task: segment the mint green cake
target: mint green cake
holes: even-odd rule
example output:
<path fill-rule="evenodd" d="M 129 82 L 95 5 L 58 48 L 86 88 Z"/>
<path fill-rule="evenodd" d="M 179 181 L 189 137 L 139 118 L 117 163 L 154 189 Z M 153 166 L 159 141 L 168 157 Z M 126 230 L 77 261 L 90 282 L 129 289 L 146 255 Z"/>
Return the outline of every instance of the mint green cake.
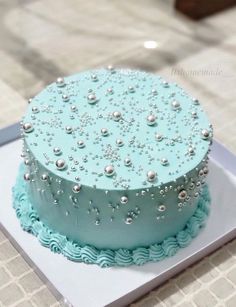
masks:
<path fill-rule="evenodd" d="M 158 261 L 176 253 L 179 248 L 186 247 L 197 234 L 205 222 L 209 209 L 210 197 L 205 179 L 208 172 L 208 156 L 213 132 L 206 115 L 198 102 L 177 85 L 166 82 L 161 77 L 144 72 L 125 69 L 109 68 L 84 72 L 64 78 L 59 78 L 31 100 L 22 122 L 22 134 L 24 142 L 23 152 L 24 164 L 20 165 L 19 175 L 13 191 L 14 207 L 23 229 L 37 236 L 41 244 L 49 248 L 54 252 L 62 254 L 71 260 L 88 263 L 95 263 L 103 267 L 116 265 L 123 266 L 134 264 L 140 265 L 150 261 Z"/>

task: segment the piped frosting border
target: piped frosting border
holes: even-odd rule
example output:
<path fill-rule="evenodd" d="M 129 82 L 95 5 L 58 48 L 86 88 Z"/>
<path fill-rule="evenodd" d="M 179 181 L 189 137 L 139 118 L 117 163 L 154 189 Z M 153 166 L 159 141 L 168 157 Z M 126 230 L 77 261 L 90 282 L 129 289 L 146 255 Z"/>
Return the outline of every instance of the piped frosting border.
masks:
<path fill-rule="evenodd" d="M 51 251 L 64 255 L 68 259 L 77 262 L 82 262 L 90 264 L 96 264 L 101 267 L 122 266 L 128 266 L 133 264 L 142 265 L 150 261 L 159 261 L 167 257 L 175 255 L 178 250 L 189 245 L 193 238 L 197 236 L 200 230 L 205 224 L 205 222 L 209 213 L 210 201 L 210 195 L 206 183 L 199 198 L 197 208 L 195 212 L 185 225 L 184 229 L 180 231 L 174 236 L 169 237 L 162 242 L 157 244 L 153 244 L 148 247 L 139 247 L 133 250 L 125 249 L 112 250 L 108 249 L 100 250 L 92 246 L 88 245 L 82 247 L 75 242 L 69 240 L 64 236 L 52 231 L 40 221 L 39 217 L 27 197 L 26 188 L 26 183 L 22 180 L 25 166 L 21 165 L 19 171 L 13 191 L 13 206 L 22 228 L 26 231 L 35 235 L 43 246 L 50 248 Z"/>

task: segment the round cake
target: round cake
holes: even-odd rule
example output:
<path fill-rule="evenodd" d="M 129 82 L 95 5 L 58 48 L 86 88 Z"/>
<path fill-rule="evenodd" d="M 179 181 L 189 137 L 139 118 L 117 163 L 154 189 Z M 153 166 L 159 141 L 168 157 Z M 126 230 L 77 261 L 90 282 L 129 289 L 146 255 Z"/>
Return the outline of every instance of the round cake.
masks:
<path fill-rule="evenodd" d="M 36 235 L 41 243 L 57 253 L 61 253 L 71 260 L 97 264 L 103 267 L 117 265 L 143 264 L 148 261 L 157 261 L 175 254 L 180 247 L 186 247 L 197 234 L 207 217 L 210 200 L 208 189 L 205 179 L 208 172 L 208 156 L 213 134 L 211 126 L 198 100 L 190 96 L 176 84 L 166 82 L 161 77 L 144 72 L 126 69 L 115 69 L 110 65 L 108 68 L 84 72 L 64 78 L 60 78 L 29 101 L 29 107 L 22 121 L 23 151 L 24 164 L 20 165 L 19 176 L 14 189 L 14 206 L 23 228 Z"/>

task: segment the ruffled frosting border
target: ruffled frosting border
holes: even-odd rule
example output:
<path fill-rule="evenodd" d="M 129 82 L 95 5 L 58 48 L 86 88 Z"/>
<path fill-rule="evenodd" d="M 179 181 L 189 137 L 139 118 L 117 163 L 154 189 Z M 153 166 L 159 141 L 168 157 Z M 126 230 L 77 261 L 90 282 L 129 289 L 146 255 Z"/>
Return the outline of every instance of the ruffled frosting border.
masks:
<path fill-rule="evenodd" d="M 58 233 L 54 232 L 40 221 L 39 217 L 27 197 L 26 188 L 26 183 L 22 180 L 23 176 L 23 168 L 21 165 L 15 186 L 12 188 L 13 194 L 13 206 L 22 228 L 26 231 L 35 235 L 43 246 L 50 248 L 51 251 L 64 255 L 68 259 L 77 262 L 82 262 L 90 264 L 96 264 L 101 267 L 122 266 L 128 266 L 133 264 L 142 265 L 150 261 L 159 261 L 167 257 L 173 256 L 181 248 L 188 246 L 194 237 L 196 237 L 200 230 L 205 224 L 205 222 L 209 213 L 210 201 L 210 195 L 207 185 L 205 185 L 199 198 L 197 208 L 195 212 L 185 225 L 184 229 L 180 231 L 174 236 L 169 237 L 162 242 L 157 244 L 153 244 L 148 247 L 139 247 L 132 250 L 122 248 L 117 250 L 106 249 L 100 250 L 92 246 L 88 245 L 82 247 L 77 243 L 67 239 L 66 237 Z"/>

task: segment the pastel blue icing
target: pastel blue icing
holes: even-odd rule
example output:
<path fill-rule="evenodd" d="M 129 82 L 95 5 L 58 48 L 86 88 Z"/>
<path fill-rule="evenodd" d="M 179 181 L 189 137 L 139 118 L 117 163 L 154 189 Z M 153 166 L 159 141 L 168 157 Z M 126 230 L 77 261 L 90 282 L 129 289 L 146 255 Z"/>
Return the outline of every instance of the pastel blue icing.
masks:
<path fill-rule="evenodd" d="M 147 247 L 161 242 L 176 235 L 188 223 L 188 234 L 193 237 L 197 234 L 199 224 L 205 216 L 198 215 L 195 219 L 190 220 L 199 203 L 198 199 L 203 190 L 205 176 L 200 176 L 199 171 L 206 167 L 209 147 L 211 143 L 211 137 L 203 140 L 201 136 L 202 129 L 208 129 L 212 137 L 212 129 L 202 108 L 176 84 L 164 84 L 160 77 L 142 72 L 121 69 L 111 72 L 103 69 L 81 73 L 65 78 L 65 86 L 59 87 L 54 83 L 50 85 L 32 100 L 23 122 L 33 124 L 33 131 L 24 133 L 25 157 L 30 161 L 23 171 L 29 173 L 31 178 L 27 185 L 27 196 L 33 207 L 32 218 L 41 221 L 51 230 L 65 237 L 79 246 L 86 246 L 85 250 L 78 251 L 80 261 L 92 263 L 97 256 L 95 248 L 103 250 L 109 249 L 113 250 L 126 249 L 130 250 Z M 37 233 L 42 243 L 57 253 L 64 249 L 64 242 L 48 241 L 49 234 L 33 228 L 26 219 L 23 226 L 32 232 Z M 168 242 L 162 246 L 164 253 L 170 255 L 177 251 L 176 244 Z M 116 174 L 108 178 L 104 173 L 104 166 L 113 164 Z M 153 182 L 146 181 L 146 174 L 149 169 L 157 172 L 157 180 Z M 146 258 L 143 253 L 136 252 L 133 261 L 138 264 L 144 263 Z M 89 88 L 95 92 L 98 101 L 92 105 L 88 103 Z M 187 191 L 190 200 L 182 202 L 178 198 L 178 192 L 183 189 Z M 58 170 L 55 164 L 57 159 L 64 159 L 68 167 L 63 170 Z M 151 113 L 157 116 L 156 124 L 152 126 L 147 124 L 146 117 Z M 120 111 L 122 116 L 121 121 L 115 121 L 112 115 L 113 111 Z M 172 105 L 173 99 L 180 103 L 180 109 L 174 111 Z M 123 162 L 128 155 L 133 164 L 127 168 Z M 75 184 L 81 184 L 81 191 L 75 194 L 72 189 Z M 109 136 L 101 136 L 100 128 L 108 128 Z M 163 141 L 158 142 L 155 137 L 156 132 L 164 135 Z M 61 147 L 61 155 L 54 155 L 53 147 Z M 123 204 L 119 201 L 123 195 L 128 198 L 128 204 Z M 169 165 L 162 165 L 160 159 L 165 157 L 169 160 Z M 119 147 L 115 144 L 118 138 L 123 139 L 124 145 Z M 85 147 L 79 149 L 77 140 L 84 140 Z M 189 155 L 188 150 L 189 146 L 194 148 L 195 155 Z M 71 254 L 67 245 L 67 257 L 76 261 Z M 66 126 L 72 127 L 72 133 L 66 133 Z M 46 181 L 40 180 L 43 174 L 49 176 Z M 65 94 L 70 98 L 65 103 L 62 98 Z M 90 80 L 94 73 L 99 81 Z M 131 260 L 127 257 L 122 265 L 126 265 Z M 164 212 L 158 209 L 162 205 L 166 206 Z M 114 89 L 112 95 L 107 92 L 108 88 Z M 78 109 L 74 112 L 70 111 L 72 106 Z M 16 216 L 21 217 L 18 207 Z M 192 112 L 196 113 L 195 119 L 191 116 Z M 122 262 L 122 253 L 118 258 Z M 132 92 L 128 86 L 133 86 Z M 105 264 L 103 256 L 101 263 Z M 154 88 L 158 94 L 152 92 Z M 29 210 L 27 206 L 22 210 Z M 71 249 L 78 247 L 72 245 Z"/>

